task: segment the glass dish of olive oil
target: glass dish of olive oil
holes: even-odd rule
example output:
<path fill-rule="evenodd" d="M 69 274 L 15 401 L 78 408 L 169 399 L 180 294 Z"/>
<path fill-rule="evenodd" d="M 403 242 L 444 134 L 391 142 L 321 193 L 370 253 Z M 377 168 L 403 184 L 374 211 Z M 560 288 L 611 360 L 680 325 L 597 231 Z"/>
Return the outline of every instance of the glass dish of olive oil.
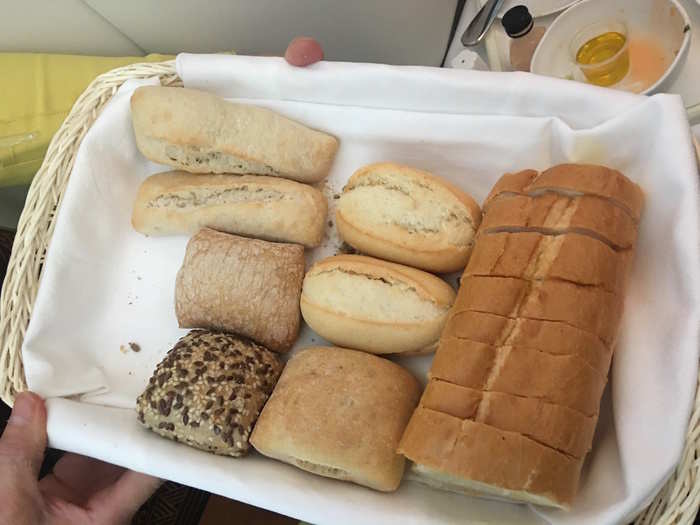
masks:
<path fill-rule="evenodd" d="M 571 43 L 570 49 L 573 60 L 587 81 L 593 84 L 601 86 L 611 86 L 618 83 L 627 75 L 629 68 L 628 36 L 626 25 L 620 21 L 595 24 L 587 27 L 578 32 Z"/>

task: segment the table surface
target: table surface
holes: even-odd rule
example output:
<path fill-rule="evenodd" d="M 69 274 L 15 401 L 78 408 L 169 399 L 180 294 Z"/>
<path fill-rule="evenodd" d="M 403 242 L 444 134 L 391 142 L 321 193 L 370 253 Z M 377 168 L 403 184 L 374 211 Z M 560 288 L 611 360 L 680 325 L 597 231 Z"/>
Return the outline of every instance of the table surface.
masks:
<path fill-rule="evenodd" d="M 688 110 L 691 124 L 700 125 L 700 35 L 692 33 L 690 50 L 683 70 L 669 92 L 681 95 Z M 467 0 L 461 16 L 460 20 L 446 56 L 445 64 L 449 65 L 453 57 L 466 48 L 460 42 L 461 36 L 470 22 L 474 17 L 485 0 Z M 481 44 L 472 48 L 489 64 L 489 55 L 499 54 L 498 42 L 506 38 L 499 19 L 492 27 L 488 36 Z M 693 24 L 694 33 L 700 30 L 700 3 L 694 0 L 679 0 L 686 10 Z M 535 19 L 535 23 L 547 25 L 552 22 L 557 15 Z M 487 51 L 487 46 L 491 46 L 490 53 Z M 526 0 L 522 2 L 527 4 Z"/>

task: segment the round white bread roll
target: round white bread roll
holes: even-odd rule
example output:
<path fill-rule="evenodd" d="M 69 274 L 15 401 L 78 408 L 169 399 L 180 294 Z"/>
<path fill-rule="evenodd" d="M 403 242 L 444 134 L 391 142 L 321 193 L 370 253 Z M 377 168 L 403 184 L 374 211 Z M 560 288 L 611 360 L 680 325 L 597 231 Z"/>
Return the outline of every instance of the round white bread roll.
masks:
<path fill-rule="evenodd" d="M 363 167 L 353 174 L 344 188 L 337 206 L 336 221 L 340 235 L 349 244 L 361 252 L 373 256 L 434 272 L 454 272 L 465 267 L 471 250 L 473 239 L 481 219 L 481 211 L 475 200 L 468 194 L 449 183 L 427 172 L 393 163 L 377 163 Z"/>
<path fill-rule="evenodd" d="M 413 268 L 360 255 L 339 255 L 317 262 L 307 273 L 304 279 L 300 304 L 302 314 L 308 325 L 322 337 L 338 345 L 377 354 L 402 353 L 422 353 L 434 350 L 456 295 L 451 286 L 436 276 Z"/>

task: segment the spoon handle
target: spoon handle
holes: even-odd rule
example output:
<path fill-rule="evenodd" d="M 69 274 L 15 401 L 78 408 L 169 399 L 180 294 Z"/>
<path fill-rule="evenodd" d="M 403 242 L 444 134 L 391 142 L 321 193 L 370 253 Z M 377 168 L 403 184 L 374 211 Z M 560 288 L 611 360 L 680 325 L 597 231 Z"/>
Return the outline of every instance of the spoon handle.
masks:
<path fill-rule="evenodd" d="M 479 11 L 466 29 L 461 38 L 462 44 L 467 47 L 476 45 L 481 42 L 491 26 L 504 0 L 488 0 Z"/>

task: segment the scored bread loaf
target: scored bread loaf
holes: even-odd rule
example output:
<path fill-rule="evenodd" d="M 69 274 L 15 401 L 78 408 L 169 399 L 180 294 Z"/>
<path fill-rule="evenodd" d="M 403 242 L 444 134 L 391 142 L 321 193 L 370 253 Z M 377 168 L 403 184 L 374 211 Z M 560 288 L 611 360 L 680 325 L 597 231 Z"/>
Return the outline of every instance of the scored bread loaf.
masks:
<path fill-rule="evenodd" d="M 300 323 L 299 300 L 305 265 L 303 246 L 296 244 L 271 243 L 266 241 L 241 237 L 204 228 L 191 238 L 188 243 L 184 260 L 176 278 L 175 303 L 176 315 L 181 328 L 209 328 L 238 333 L 248 337 L 274 351 L 281 352 L 289 350 L 297 338 Z"/>
<path fill-rule="evenodd" d="M 384 162 L 372 164 L 359 169 L 350 178 L 344 188 L 337 205 L 336 218 L 339 233 L 344 240 L 362 253 L 434 272 L 452 272 L 464 268 L 471 250 L 473 237 L 480 223 L 481 213 L 478 205 L 471 196 L 444 180 L 425 171 L 393 163 Z"/>
<path fill-rule="evenodd" d="M 246 104 L 232 103 L 207 92 L 184 88 L 153 86 L 136 88 L 131 98 L 132 121 L 138 148 L 149 160 L 195 173 L 230 173 L 278 176 L 304 182 L 318 182 L 327 176 L 339 144 L 335 137 L 312 129 L 267 109 Z"/>
<path fill-rule="evenodd" d="M 147 235 L 191 234 L 206 226 L 216 230 L 275 241 L 298 243 L 308 247 L 318 246 L 322 239 L 326 223 L 327 201 L 319 190 L 307 185 L 274 177 L 247 175 L 196 175 L 181 171 L 175 171 L 151 175 L 140 186 L 132 214 L 132 224 L 135 230 Z"/>
<path fill-rule="evenodd" d="M 468 419 L 463 419 L 419 406 L 414 412 L 407 426 L 399 446 L 399 451 L 413 460 L 412 473 L 417 473 L 419 481 L 440 489 L 486 497 L 519 501 L 567 509 L 577 491 L 583 458 L 574 458 L 516 432 L 507 431 Z"/>
<path fill-rule="evenodd" d="M 321 336 L 337 345 L 379 354 L 433 351 L 455 296 L 454 290 L 444 281 L 429 273 L 402 265 L 358 255 L 341 255 L 328 258 L 314 264 L 304 278 L 301 300 L 301 312 L 308 325 Z"/>
<path fill-rule="evenodd" d="M 451 337 L 489 344 L 495 346 L 509 345 L 518 347 L 538 349 L 544 352 L 556 355 L 575 355 L 579 357 L 603 376 L 607 374 L 613 352 L 604 342 L 592 333 L 578 329 L 564 322 L 518 318 L 514 319 L 495 314 L 461 310 L 451 312 L 441 337 L 446 339 Z"/>
<path fill-rule="evenodd" d="M 530 170 L 502 176 L 483 205 L 484 214 L 471 259 L 465 271 L 429 373 L 429 384 L 401 440 L 400 451 L 413 462 L 420 481 L 452 490 L 568 509 L 576 492 L 581 466 L 591 444 L 622 311 L 626 278 L 632 258 L 643 201 L 641 190 L 617 171 L 598 166 L 561 165 L 541 173 Z"/>
<path fill-rule="evenodd" d="M 494 391 L 484 391 L 463 386 L 436 379 L 430 379 L 420 403 L 421 406 L 463 419 L 468 419 L 504 430 L 520 433 L 529 438 L 567 454 L 578 458 L 583 457 L 590 450 L 597 420 L 597 415 L 587 416 L 575 410 L 538 399 Z"/>
<path fill-rule="evenodd" d="M 404 458 L 396 452 L 399 441 L 420 394 L 418 382 L 409 372 L 391 361 L 362 352 L 338 348 L 312 347 L 295 354 L 286 366 L 274 391 L 263 410 L 251 437 L 251 443 L 261 454 L 289 463 L 307 471 L 333 478 L 350 481 L 381 491 L 393 491 L 399 486 L 404 470 Z"/>

